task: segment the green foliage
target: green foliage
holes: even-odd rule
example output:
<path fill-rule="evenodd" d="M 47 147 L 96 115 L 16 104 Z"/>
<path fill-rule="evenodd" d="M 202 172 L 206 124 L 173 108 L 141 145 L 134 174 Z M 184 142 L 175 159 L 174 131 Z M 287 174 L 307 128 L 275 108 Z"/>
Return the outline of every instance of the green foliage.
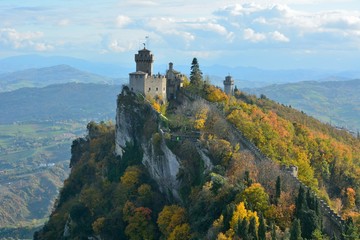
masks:
<path fill-rule="evenodd" d="M 269 205 L 269 197 L 264 188 L 258 183 L 254 183 L 243 191 L 240 196 L 240 200 L 246 202 L 247 208 L 252 210 L 255 211 L 265 212 L 267 209 Z"/>
<path fill-rule="evenodd" d="M 200 69 L 199 64 L 197 60 L 197 58 L 193 58 L 191 65 L 190 80 L 190 84 L 196 88 L 201 89 L 203 85 L 202 73 Z"/>
<path fill-rule="evenodd" d="M 304 239 L 300 236 L 302 236 L 301 229 L 300 221 L 297 219 L 296 218 L 293 222 L 290 232 L 290 240 L 301 240 Z"/>

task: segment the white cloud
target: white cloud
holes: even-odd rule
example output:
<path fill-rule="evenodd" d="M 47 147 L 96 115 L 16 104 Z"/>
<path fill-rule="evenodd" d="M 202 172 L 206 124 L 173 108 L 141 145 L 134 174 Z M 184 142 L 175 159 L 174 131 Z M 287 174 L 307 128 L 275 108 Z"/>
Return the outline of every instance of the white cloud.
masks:
<path fill-rule="evenodd" d="M 42 51 L 40 52 L 52 50 L 55 48 L 52 45 L 44 43 L 36 43 L 34 46 L 35 50 L 38 51 Z"/>
<path fill-rule="evenodd" d="M 68 19 L 62 19 L 58 21 L 57 25 L 63 27 L 68 26 L 70 24 L 70 20 Z"/>
<path fill-rule="evenodd" d="M 246 40 L 253 42 L 260 42 L 266 40 L 266 35 L 261 33 L 256 33 L 253 29 L 249 28 L 245 28 L 243 32 L 243 38 Z"/>
<path fill-rule="evenodd" d="M 132 22 L 132 20 L 128 17 L 123 15 L 119 15 L 116 19 L 116 25 L 121 28 L 126 26 Z"/>
<path fill-rule="evenodd" d="M 14 49 L 32 49 L 38 51 L 44 51 L 53 49 L 53 47 L 49 44 L 47 44 L 40 42 L 37 40 L 43 37 L 43 33 L 38 31 L 34 32 L 19 32 L 16 30 L 12 28 L 3 28 L 1 29 L 0 30 L 0 43 L 6 46 L 10 47 Z"/>
<path fill-rule="evenodd" d="M 270 32 L 269 35 L 272 40 L 280 42 L 288 42 L 291 40 L 283 34 L 277 31 L 273 31 L 275 32 Z"/>

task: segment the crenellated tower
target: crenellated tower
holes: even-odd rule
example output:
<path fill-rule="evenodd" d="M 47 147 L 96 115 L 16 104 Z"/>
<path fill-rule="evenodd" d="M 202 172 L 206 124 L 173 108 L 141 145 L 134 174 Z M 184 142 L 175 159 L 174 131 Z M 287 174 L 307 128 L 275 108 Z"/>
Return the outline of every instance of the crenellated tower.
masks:
<path fill-rule="evenodd" d="M 135 54 L 136 70 L 138 72 L 143 72 L 148 74 L 148 76 L 152 76 L 153 72 L 153 67 L 154 57 L 150 50 L 149 50 L 144 47 L 143 49 L 138 51 L 138 54 Z"/>

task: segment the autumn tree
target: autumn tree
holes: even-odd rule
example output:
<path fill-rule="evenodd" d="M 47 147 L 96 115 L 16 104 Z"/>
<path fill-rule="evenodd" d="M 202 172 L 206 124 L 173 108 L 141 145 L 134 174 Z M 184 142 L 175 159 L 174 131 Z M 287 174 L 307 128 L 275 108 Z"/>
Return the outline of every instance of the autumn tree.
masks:
<path fill-rule="evenodd" d="M 166 239 L 189 239 L 190 237 L 190 228 L 188 224 L 186 222 L 186 216 L 185 209 L 176 205 L 172 205 L 170 206 L 165 206 L 163 209 L 159 214 L 157 222 L 159 229 Z"/>
<path fill-rule="evenodd" d="M 261 185 L 260 183 L 254 183 L 249 187 L 245 189 L 241 195 L 241 200 L 246 202 L 249 207 L 255 211 L 259 211 L 264 212 L 266 211 L 269 205 L 269 197 L 265 190 Z"/>
<path fill-rule="evenodd" d="M 128 223 L 125 229 L 125 233 L 128 238 L 132 240 L 151 240 L 155 239 L 155 227 L 151 219 L 151 213 L 152 213 L 151 209 L 143 207 L 137 207 L 132 203 L 128 201 L 125 205 L 123 209 L 123 219 Z"/>

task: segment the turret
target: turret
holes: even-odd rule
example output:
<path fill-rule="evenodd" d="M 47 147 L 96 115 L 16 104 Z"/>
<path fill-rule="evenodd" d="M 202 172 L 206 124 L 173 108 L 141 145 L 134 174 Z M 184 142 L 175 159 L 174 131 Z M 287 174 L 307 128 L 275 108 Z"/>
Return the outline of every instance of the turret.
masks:
<path fill-rule="evenodd" d="M 233 95 L 234 89 L 234 81 L 230 75 L 228 77 L 227 75 L 224 81 L 223 80 L 224 88 L 224 92 L 229 95 Z"/>

